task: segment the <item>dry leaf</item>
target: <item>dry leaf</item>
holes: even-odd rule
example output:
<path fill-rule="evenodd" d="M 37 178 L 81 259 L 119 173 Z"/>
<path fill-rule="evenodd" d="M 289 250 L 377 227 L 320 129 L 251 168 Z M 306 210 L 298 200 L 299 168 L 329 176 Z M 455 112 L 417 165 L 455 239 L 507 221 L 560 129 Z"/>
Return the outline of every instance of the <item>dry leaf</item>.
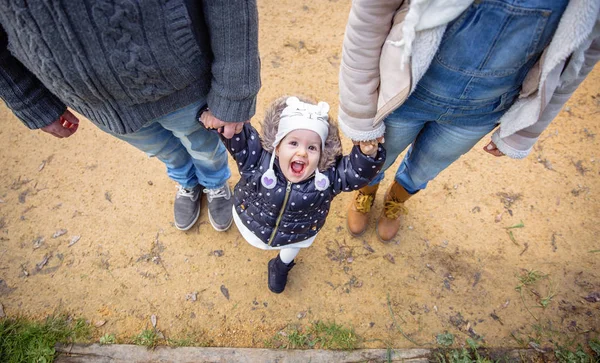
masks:
<path fill-rule="evenodd" d="M 584 298 L 584 299 L 589 302 L 593 303 L 600 302 L 600 292 L 593 292 Z"/>
<path fill-rule="evenodd" d="M 65 229 L 61 229 L 57 230 L 53 235 L 52 238 L 57 238 L 67 233 L 67 230 Z"/>
<path fill-rule="evenodd" d="M 44 237 L 40 236 L 38 238 L 33 241 L 33 248 L 34 250 L 40 247 L 41 247 L 44 242 Z"/>
<path fill-rule="evenodd" d="M 393 256 L 392 255 L 388 253 L 389 254 L 384 255 L 383 257 L 388 261 L 393 264 L 395 264 L 395 260 Z"/>
<path fill-rule="evenodd" d="M 94 323 L 95 327 L 101 327 L 106 324 L 106 320 L 99 320 Z"/>
<path fill-rule="evenodd" d="M 366 242 L 368 241 L 363 240 L 363 248 L 368 251 L 368 252 L 373 253 L 375 252 L 373 248 Z"/>
<path fill-rule="evenodd" d="M 70 241 L 68 245 L 68 247 L 70 247 L 76 243 L 80 240 L 81 236 L 77 235 L 75 236 L 73 236 Z"/>
<path fill-rule="evenodd" d="M 37 265 L 36 263 L 36 268 L 38 271 L 42 269 L 48 262 L 48 261 L 51 256 L 51 255 L 46 254 L 42 260 Z"/>
<path fill-rule="evenodd" d="M 222 293 L 226 298 L 228 301 L 229 299 L 230 298 L 228 289 L 224 286 L 226 285 L 221 285 L 220 289 Z"/>
<path fill-rule="evenodd" d="M 157 319 L 156 315 L 152 314 L 150 318 L 152 326 L 154 327 L 152 328 L 156 328 L 157 323 Z"/>

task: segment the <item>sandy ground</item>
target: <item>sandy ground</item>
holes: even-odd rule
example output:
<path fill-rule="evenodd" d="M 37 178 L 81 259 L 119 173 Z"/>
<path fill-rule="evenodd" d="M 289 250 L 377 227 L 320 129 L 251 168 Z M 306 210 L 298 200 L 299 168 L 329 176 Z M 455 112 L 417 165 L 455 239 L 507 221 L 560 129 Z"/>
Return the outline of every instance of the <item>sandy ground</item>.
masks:
<path fill-rule="evenodd" d="M 353 238 L 345 231 L 345 211 L 351 195 L 346 193 L 336 199 L 327 222 L 316 243 L 300 254 L 285 293 L 276 296 L 267 290 L 267 261 L 274 256 L 244 243 L 235 227 L 224 233 L 213 232 L 204 209 L 196 227 L 181 233 L 171 224 L 175 187 L 160 162 L 107 135 L 85 120 L 75 136 L 61 141 L 41 132 L 28 131 L 2 104 L 0 112 L 0 300 L 7 315 L 40 318 L 56 312 L 67 312 L 104 325 L 95 330 L 95 337 L 114 332 L 123 341 L 149 327 L 151 315 L 156 315 L 160 331 L 168 338 L 194 337 L 213 346 L 263 347 L 265 340 L 292 323 L 304 327 L 317 320 L 332 321 L 355 329 L 363 339 L 361 347 L 414 347 L 418 344 L 434 344 L 436 335 L 447 331 L 455 335 L 459 344 L 469 337 L 481 337 L 488 346 L 514 346 L 534 340 L 544 346 L 582 342 L 600 335 L 600 303 L 593 298 L 600 293 L 599 251 L 600 143 L 600 69 L 596 69 L 545 133 L 530 156 L 522 161 L 491 157 L 481 150 L 487 138 L 443 173 L 424 191 L 406 203 L 410 212 L 395 243 L 380 244 L 372 229 L 362 238 Z M 256 125 L 269 102 L 283 94 L 302 94 L 330 102 L 335 117 L 339 60 L 349 1 L 283 1 L 259 0 L 263 89 L 259 95 Z M 528 269 L 545 273 L 548 277 L 518 291 L 519 276 Z M 376 199 L 375 214 L 380 212 L 383 192 Z M 505 229 L 523 222 L 524 228 Z M 52 237 L 63 228 L 66 234 Z M 235 169 L 232 184 L 239 178 Z"/>

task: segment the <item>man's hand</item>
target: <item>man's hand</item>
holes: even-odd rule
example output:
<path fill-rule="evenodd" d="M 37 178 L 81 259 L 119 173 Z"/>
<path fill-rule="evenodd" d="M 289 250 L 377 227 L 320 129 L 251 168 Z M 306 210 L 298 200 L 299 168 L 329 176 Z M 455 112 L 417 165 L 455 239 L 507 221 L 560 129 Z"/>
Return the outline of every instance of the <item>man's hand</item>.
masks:
<path fill-rule="evenodd" d="M 58 119 L 49 125 L 45 126 L 41 130 L 59 138 L 64 138 L 69 137 L 77 131 L 79 122 L 78 118 L 74 115 L 67 109 Z"/>
<path fill-rule="evenodd" d="M 249 120 L 242 122 L 225 122 L 217 118 L 208 110 L 200 114 L 200 120 L 204 125 L 208 129 L 217 129 L 222 135 L 228 139 L 231 139 L 234 135 L 239 133 L 242 131 L 244 123 L 249 121 Z"/>
<path fill-rule="evenodd" d="M 484 151 L 494 156 L 499 157 L 506 155 L 500 151 L 492 140 L 484 147 Z"/>

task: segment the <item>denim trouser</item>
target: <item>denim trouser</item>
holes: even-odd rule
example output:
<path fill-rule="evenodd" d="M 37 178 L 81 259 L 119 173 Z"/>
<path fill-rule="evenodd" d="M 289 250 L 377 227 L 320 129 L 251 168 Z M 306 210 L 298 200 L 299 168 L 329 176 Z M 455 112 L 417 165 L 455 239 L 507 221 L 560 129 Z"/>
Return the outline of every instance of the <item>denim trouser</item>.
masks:
<path fill-rule="evenodd" d="M 440 46 L 429 68 L 407 100 L 384 120 L 386 126 L 385 143 L 387 159 L 382 171 L 369 185 L 376 185 L 383 179 L 385 171 L 406 147 L 410 147 L 395 175 L 395 180 L 411 194 L 425 188 L 428 182 L 470 149 L 487 134 L 495 128 L 500 118 L 517 98 L 524 78 L 550 41 L 568 1 L 522 0 L 483 1 L 477 1 L 455 20 L 448 25 Z"/>
<path fill-rule="evenodd" d="M 230 177 L 230 172 L 227 162 L 227 152 L 217 133 L 208 131 L 196 119 L 198 110 L 205 104 L 201 102 L 196 102 L 152 121 L 134 133 L 120 135 L 112 133 L 102 128 L 105 131 L 118 138 L 127 142 L 151 156 L 155 156 L 166 165 L 168 176 L 185 188 L 191 188 L 199 184 L 210 189 L 223 186 Z"/>

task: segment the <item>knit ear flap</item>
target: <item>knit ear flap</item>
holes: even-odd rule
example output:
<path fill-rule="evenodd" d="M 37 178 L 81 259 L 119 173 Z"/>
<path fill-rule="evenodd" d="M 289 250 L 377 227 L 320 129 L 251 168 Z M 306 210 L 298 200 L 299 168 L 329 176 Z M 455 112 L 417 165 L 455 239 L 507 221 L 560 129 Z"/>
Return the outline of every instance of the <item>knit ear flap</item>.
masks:
<path fill-rule="evenodd" d="M 314 184 L 315 182 L 315 188 L 320 191 L 324 191 L 325 190 L 329 187 L 330 183 L 330 182 L 327 176 L 319 172 L 318 168 L 316 169 L 315 170 L 315 179 Z"/>
<path fill-rule="evenodd" d="M 275 158 L 275 152 L 273 152 L 271 156 L 270 165 L 269 163 L 269 168 L 261 177 L 261 183 L 264 187 L 268 189 L 272 189 L 276 186 L 277 182 L 277 178 L 274 171 L 273 167 Z"/>

